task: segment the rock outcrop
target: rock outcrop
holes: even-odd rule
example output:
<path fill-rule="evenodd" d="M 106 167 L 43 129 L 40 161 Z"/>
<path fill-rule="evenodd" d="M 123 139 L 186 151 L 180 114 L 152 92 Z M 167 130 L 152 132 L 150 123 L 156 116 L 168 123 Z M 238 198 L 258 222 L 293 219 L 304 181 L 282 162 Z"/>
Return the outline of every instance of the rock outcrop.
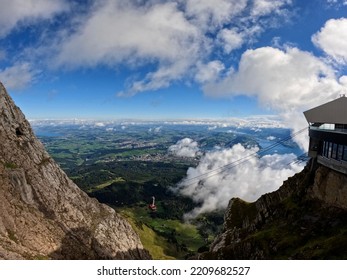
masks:
<path fill-rule="evenodd" d="M 248 203 L 238 198 L 231 199 L 225 215 L 223 232 L 215 239 L 208 252 L 201 253 L 199 258 L 204 259 L 347 259 L 347 176 L 317 164 L 311 169 L 311 161 L 303 171 L 288 179 L 277 191 L 264 195 L 253 203 Z"/>
<path fill-rule="evenodd" d="M 0 83 L 0 259 L 149 259 L 150 255 L 143 247 L 138 236 L 133 230 L 129 223 L 108 206 L 101 204 L 95 199 L 89 197 L 72 182 L 48 154 L 42 144 L 35 136 L 27 120 Z"/>

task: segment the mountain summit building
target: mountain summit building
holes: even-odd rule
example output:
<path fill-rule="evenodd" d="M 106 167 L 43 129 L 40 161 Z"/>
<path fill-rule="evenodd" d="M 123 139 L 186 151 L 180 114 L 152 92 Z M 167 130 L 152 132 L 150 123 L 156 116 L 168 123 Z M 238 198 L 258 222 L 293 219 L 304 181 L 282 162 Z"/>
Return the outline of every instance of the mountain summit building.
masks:
<path fill-rule="evenodd" d="M 308 153 L 311 158 L 316 158 L 318 163 L 340 172 L 347 174 L 347 97 L 344 95 L 337 99 L 304 112 L 305 117 L 309 124 L 309 134 L 310 140 Z"/>

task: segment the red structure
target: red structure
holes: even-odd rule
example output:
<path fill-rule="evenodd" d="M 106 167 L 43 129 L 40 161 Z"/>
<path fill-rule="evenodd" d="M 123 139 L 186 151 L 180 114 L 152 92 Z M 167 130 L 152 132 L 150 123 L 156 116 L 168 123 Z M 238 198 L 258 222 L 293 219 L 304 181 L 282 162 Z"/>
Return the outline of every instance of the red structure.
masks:
<path fill-rule="evenodd" d="M 152 212 L 156 212 L 157 208 L 155 204 L 155 198 L 153 195 L 152 199 L 152 203 L 148 205 L 149 208 Z"/>

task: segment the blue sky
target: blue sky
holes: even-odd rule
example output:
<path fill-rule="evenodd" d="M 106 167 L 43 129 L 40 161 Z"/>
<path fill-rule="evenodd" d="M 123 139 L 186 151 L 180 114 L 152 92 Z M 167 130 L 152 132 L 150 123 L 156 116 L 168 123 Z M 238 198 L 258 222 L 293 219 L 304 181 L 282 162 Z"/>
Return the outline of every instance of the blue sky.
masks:
<path fill-rule="evenodd" d="M 93 1 L 41 0 L 0 0 L 0 80 L 29 119 L 38 118 L 154 119 L 216 118 L 243 117 L 276 114 L 293 129 L 299 129 L 306 124 L 301 112 L 347 92 L 347 0 L 213 0 L 178 0 L 174 1 L 148 0 L 97 0 Z"/>

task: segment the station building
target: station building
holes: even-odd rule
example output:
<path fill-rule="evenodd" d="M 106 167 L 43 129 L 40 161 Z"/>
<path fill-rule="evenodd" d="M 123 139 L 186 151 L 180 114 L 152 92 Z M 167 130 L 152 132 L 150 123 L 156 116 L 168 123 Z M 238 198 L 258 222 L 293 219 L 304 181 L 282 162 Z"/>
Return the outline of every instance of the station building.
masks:
<path fill-rule="evenodd" d="M 347 97 L 344 95 L 337 99 L 304 112 L 305 117 L 309 124 L 309 136 L 310 138 L 308 156 L 317 160 L 317 162 L 327 167 L 343 173 L 347 175 Z"/>

